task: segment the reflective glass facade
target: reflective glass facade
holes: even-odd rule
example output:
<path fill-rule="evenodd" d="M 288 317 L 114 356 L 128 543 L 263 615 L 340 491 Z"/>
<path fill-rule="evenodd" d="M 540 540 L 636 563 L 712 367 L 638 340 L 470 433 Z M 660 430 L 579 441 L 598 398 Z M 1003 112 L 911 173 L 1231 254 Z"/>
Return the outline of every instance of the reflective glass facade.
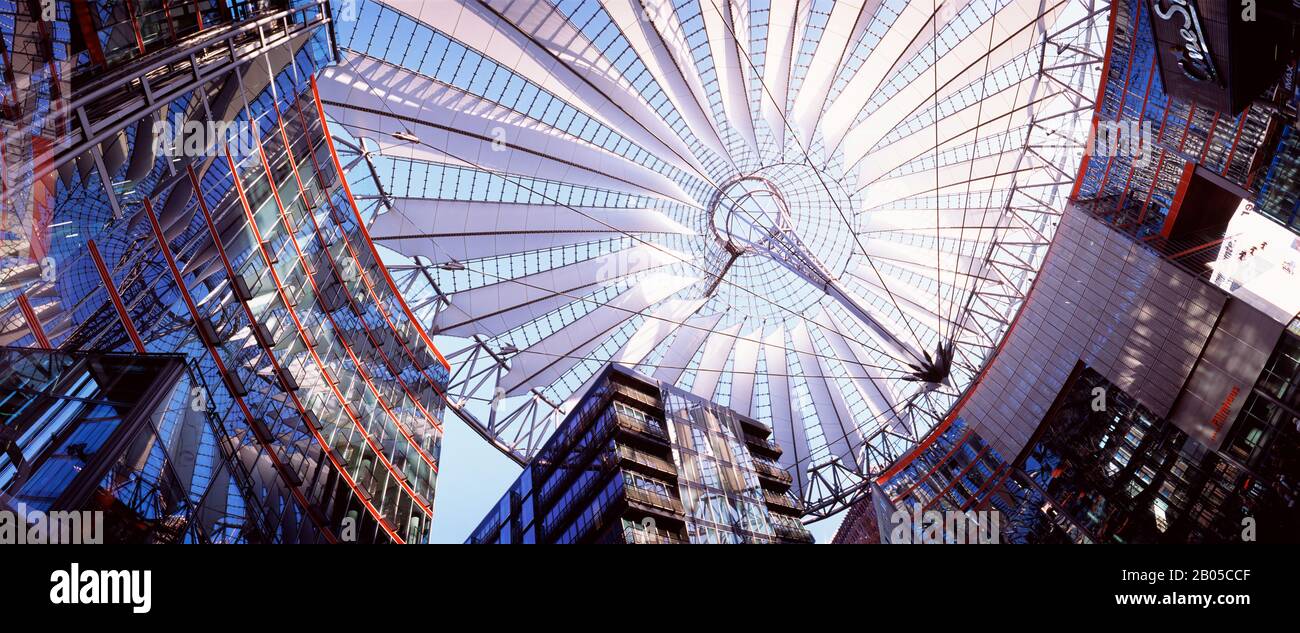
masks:
<path fill-rule="evenodd" d="M 1173 425 L 1151 413 L 1089 369 L 1082 368 L 1057 409 L 1045 420 L 1039 435 L 1017 465 L 1035 484 L 1077 521 L 1093 541 L 1119 543 L 1240 542 L 1248 518 L 1260 541 L 1293 542 L 1297 537 L 1296 487 L 1291 477 L 1300 454 L 1294 409 L 1265 412 L 1263 425 L 1234 424 L 1223 449 L 1211 452 Z M 1291 336 L 1278 347 L 1275 363 L 1294 363 L 1297 341 Z M 1098 406 L 1097 393 L 1105 393 L 1104 406 Z M 1258 388 L 1250 398 L 1265 397 Z"/>
<path fill-rule="evenodd" d="M 59 349 L 182 355 L 202 384 L 197 397 L 217 420 L 214 443 L 250 493 L 205 511 L 237 516 L 224 540 L 271 542 L 420 542 L 428 541 L 442 433 L 443 394 L 450 367 L 412 315 L 379 259 L 347 183 L 315 87 L 315 73 L 335 60 L 327 3 L 297 1 L 179 5 L 71 3 L 76 17 L 50 32 L 25 3 L 8 13 L 6 76 L 24 78 L 4 85 L 21 105 L 6 124 L 3 259 L 0 275 L 0 344 Z M 45 47 L 14 47 L 35 36 Z"/>
<path fill-rule="evenodd" d="M 917 452 L 879 479 L 873 493 L 874 510 L 861 512 L 873 512 L 885 542 L 892 542 L 900 536 L 899 525 L 905 525 L 905 542 L 922 542 L 923 524 L 914 520 L 905 524 L 908 515 L 917 516 L 927 512 L 941 512 L 947 517 L 958 515 L 981 521 L 992 513 L 997 513 L 998 543 L 1055 543 L 1088 542 L 1053 502 L 1023 480 L 1023 476 L 980 436 L 957 417 L 936 432 Z M 951 527 L 945 527 L 941 535 L 944 542 L 969 542 L 964 534 L 956 534 Z"/>
<path fill-rule="evenodd" d="M 721 406 L 613 364 L 602 374 L 548 443 L 468 540 L 472 543 L 807 543 L 813 539 L 800 522 L 801 512 L 797 499 L 788 493 L 793 478 L 776 464 L 782 450 L 768 439 L 770 431 L 757 422 Z"/>
<path fill-rule="evenodd" d="M 1181 205 L 1179 190 L 1185 190 L 1191 171 L 1198 167 L 1223 181 L 1240 197 L 1253 200 L 1262 212 L 1299 233 L 1295 205 L 1299 191 L 1294 174 L 1298 153 L 1293 139 L 1298 99 L 1294 78 L 1294 63 L 1276 84 L 1238 114 L 1220 111 L 1192 100 L 1166 94 L 1157 60 L 1150 5 L 1146 0 L 1118 0 L 1114 5 L 1105 69 L 1104 92 L 1096 110 L 1094 133 L 1104 135 L 1109 125 L 1119 125 L 1119 139 L 1131 139 L 1142 146 L 1139 152 L 1093 151 L 1087 156 L 1075 187 L 1079 199 L 1088 203 L 1093 212 L 1138 237 L 1153 240 L 1160 234 L 1170 212 Z M 1207 234 L 1202 242 L 1221 237 Z"/>

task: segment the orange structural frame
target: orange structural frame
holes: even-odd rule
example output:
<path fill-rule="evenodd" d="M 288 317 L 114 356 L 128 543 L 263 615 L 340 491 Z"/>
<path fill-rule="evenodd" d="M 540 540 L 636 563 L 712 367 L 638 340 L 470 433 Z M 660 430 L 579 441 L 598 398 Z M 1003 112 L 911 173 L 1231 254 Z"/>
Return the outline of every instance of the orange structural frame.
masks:
<path fill-rule="evenodd" d="M 1185 163 L 1174 199 L 1165 218 L 1160 235 L 1167 239 L 1171 236 L 1193 177 L 1197 164 L 1189 161 Z"/>
<path fill-rule="evenodd" d="M 443 365 L 446 370 L 450 371 L 450 365 L 440 352 L 401 294 L 391 276 L 384 266 L 353 197 L 331 136 L 322 103 L 320 99 L 316 77 L 313 74 L 310 78 L 310 85 L 313 97 L 320 119 L 325 139 L 340 182 L 357 220 L 360 233 L 370 250 L 396 300 L 425 343 Z"/>
<path fill-rule="evenodd" d="M 344 347 L 357 366 L 363 378 L 390 416 L 397 428 L 434 472 L 438 472 L 438 465 L 419 444 L 408 429 L 394 415 L 363 366 L 350 347 L 345 342 Z M 402 378 L 389 357 L 381 348 L 376 348 L 395 379 L 411 402 L 430 422 L 441 433 L 442 427 L 440 421 L 425 409 Z M 279 130 L 293 174 L 298 185 L 301 198 L 305 205 L 309 205 L 306 189 L 303 185 L 281 119 Z M 389 327 L 394 331 L 395 339 L 401 342 L 396 333 L 396 327 L 383 309 L 376 293 L 363 272 L 360 276 L 366 287 L 368 293 L 374 300 Z M 291 228 L 289 237 L 300 260 L 306 269 L 306 258 L 295 234 Z M 327 243 L 313 215 L 309 212 L 307 217 L 312 226 L 313 233 L 322 244 Z M 281 217 L 287 227 L 291 226 L 291 220 L 277 193 L 276 198 Z M 321 295 L 310 270 L 306 278 L 316 294 Z M 344 244 L 360 271 L 361 266 L 346 239 Z M 337 266 L 332 258 L 326 257 L 332 271 L 338 273 Z M 361 312 L 353 297 L 347 293 L 348 303 Z M 264 167 L 270 172 L 269 164 L 263 151 L 262 155 Z M 327 319 L 338 329 L 332 315 L 326 314 Z M 276 111 L 279 116 L 278 105 Z"/>
<path fill-rule="evenodd" d="M 257 227 L 255 217 L 248 202 L 247 195 L 239 178 L 238 168 L 227 147 L 226 155 L 235 189 L 254 237 L 259 245 L 258 249 L 266 263 L 273 282 L 290 318 L 303 339 L 307 339 L 306 328 L 292 308 L 283 285 L 272 265 L 262 236 Z M 324 363 L 312 346 L 306 347 L 345 413 L 371 449 L 387 469 L 428 515 L 432 516 L 432 509 L 422 502 L 383 453 L 382 448 L 371 436 L 354 412 L 326 368 Z M 354 482 L 350 482 L 358 497 L 395 542 L 403 542 L 395 529 Z M 316 430 L 311 429 L 330 459 L 345 479 L 349 479 L 346 469 L 330 453 L 330 446 Z M 292 390 L 285 390 L 298 410 L 306 416 L 306 409 Z M 251 324 L 257 322 L 250 309 L 244 304 Z M 277 360 L 268 353 L 277 372 L 282 370 Z M 208 217 L 210 229 L 216 238 L 215 226 Z"/>
<path fill-rule="evenodd" d="M 367 386 L 398 430 L 410 443 L 424 462 L 436 473 L 438 469 L 436 462 L 421 448 L 410 432 L 386 403 L 385 399 L 374 383 L 373 379 L 365 369 L 364 365 L 347 342 L 340 337 L 341 346 L 356 367 L 359 375 Z M 315 280 L 306 268 L 307 259 L 300 246 L 294 231 L 291 229 L 286 232 L 304 270 L 308 282 L 316 296 L 321 296 L 320 292 Z M 276 187 L 272 187 L 272 192 L 280 217 L 288 229 L 291 223 Z M 271 168 L 263 147 L 259 143 L 259 156 L 270 181 Z M 326 317 L 337 332 L 342 330 L 332 314 L 326 313 Z M 399 383 L 415 405 L 423 411 L 421 407 L 410 392 L 405 390 L 405 384 L 397 377 Z M 278 276 L 273 271 L 273 279 L 280 285 Z M 433 511 L 426 503 L 420 502 L 421 506 Z M 260 234 L 254 225 L 254 230 L 261 241 Z M 286 303 L 286 308 L 292 313 L 293 309 Z M 349 294 L 348 301 L 356 306 Z M 414 498 L 419 499 L 418 495 L 411 491 Z M 290 151 L 287 145 L 285 151 Z M 362 321 L 362 328 L 366 327 Z"/>
<path fill-rule="evenodd" d="M 442 393 L 442 387 L 429 376 L 419 364 L 419 360 L 398 333 L 397 327 L 366 273 L 365 268 L 350 241 L 345 236 L 342 243 L 356 269 L 361 280 L 378 311 L 394 334 L 394 338 L 412 361 L 413 365 L 438 392 Z M 443 428 L 441 422 L 423 407 L 395 368 L 387 354 L 380 349 L 378 350 L 394 377 L 416 406 L 440 433 Z M 286 151 L 304 203 L 309 204 L 306 191 L 301 179 L 299 171 L 291 150 Z M 329 244 L 313 214 L 309 212 L 306 215 L 319 241 L 323 244 Z M 289 143 L 283 124 L 283 118 L 279 117 L 280 136 L 288 149 Z M 325 258 L 334 273 L 340 272 L 332 258 Z M 321 171 L 313 153 L 308 152 L 317 173 Z M 300 121 L 306 128 L 306 122 L 302 116 L 301 110 L 297 109 Z M 348 302 L 355 307 L 357 302 L 348 294 Z M 334 204 L 326 197 L 326 202 L 333 210 Z M 289 219 L 286 213 L 284 220 L 288 225 Z M 281 113 L 276 105 L 277 117 Z M 377 259 L 375 264 L 383 266 Z M 400 301 L 400 295 L 396 295 L 396 299 Z"/>
<path fill-rule="evenodd" d="M 25 293 L 20 293 L 17 298 L 17 302 L 38 345 L 43 349 L 52 349 L 52 346 L 44 331 L 41 323 L 37 315 L 26 296 Z"/>
<path fill-rule="evenodd" d="M 967 429 L 950 450 L 927 471 L 924 476 L 919 478 L 893 500 L 895 503 L 908 495 L 937 469 L 941 465 L 949 459 L 970 437 L 973 433 L 973 429 Z M 917 451 L 912 455 L 913 459 L 908 460 L 908 465 L 918 455 L 940 438 L 944 432 L 936 432 L 931 434 L 923 444 L 917 447 Z M 947 420 L 943 426 L 945 432 L 951 424 Z M 889 479 L 887 477 L 877 482 L 882 485 Z M 891 475 L 901 472 L 901 467 Z"/>
<path fill-rule="evenodd" d="M 146 353 L 146 349 L 127 311 L 124 303 L 118 291 L 107 266 L 104 261 L 94 240 L 87 241 L 88 249 L 98 272 L 110 296 L 111 301 L 127 334 L 131 341 L 136 352 L 141 354 Z"/>
<path fill-rule="evenodd" d="M 325 438 L 309 424 L 305 425 L 321 447 L 326 457 L 371 515 L 384 529 L 395 542 L 404 542 L 378 509 L 371 502 L 347 471 L 346 467 L 338 461 Z M 232 280 L 236 274 L 223 246 L 213 218 L 202 197 L 202 193 L 197 176 L 191 167 L 187 167 L 199 202 L 199 208 L 229 276 Z M 308 414 L 306 408 L 292 390 L 285 390 L 293 405 L 305 419 Z M 242 186 L 238 184 L 238 173 L 233 166 L 231 175 L 242 202 L 244 197 Z M 251 311 L 243 301 L 239 302 L 251 326 L 257 322 Z M 303 329 L 295 314 L 289 309 L 290 315 L 301 335 Z M 281 369 L 273 354 L 267 353 L 278 374 Z M 323 367 L 313 349 L 311 354 L 319 366 Z M 327 380 L 332 388 L 336 389 L 331 381 Z"/>

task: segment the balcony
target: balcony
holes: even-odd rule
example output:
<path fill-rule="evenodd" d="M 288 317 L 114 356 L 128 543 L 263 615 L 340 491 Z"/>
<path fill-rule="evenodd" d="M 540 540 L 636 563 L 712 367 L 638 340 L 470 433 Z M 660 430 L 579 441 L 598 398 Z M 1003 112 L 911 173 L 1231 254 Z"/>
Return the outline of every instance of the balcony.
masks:
<path fill-rule="evenodd" d="M 795 543 L 814 543 L 814 537 L 802 524 L 797 521 L 778 518 L 773 519 L 772 526 L 777 537 L 783 541 Z"/>
<path fill-rule="evenodd" d="M 793 478 L 790 473 L 769 462 L 755 458 L 754 463 L 755 470 L 761 479 L 778 484 L 782 490 L 787 489 L 793 482 Z"/>
<path fill-rule="evenodd" d="M 773 441 L 747 434 L 745 434 L 745 443 L 752 449 L 756 450 L 760 455 L 774 459 L 779 458 L 782 453 L 782 449 Z"/>
<path fill-rule="evenodd" d="M 617 456 L 625 466 L 630 466 L 634 470 L 647 470 L 652 473 L 674 481 L 677 477 L 677 471 L 674 464 L 660 457 L 649 454 L 626 445 L 618 445 L 616 451 Z"/>
<path fill-rule="evenodd" d="M 618 427 L 623 430 L 656 439 L 665 443 L 669 442 L 669 437 L 663 427 L 657 424 L 650 424 L 630 417 L 622 414 L 616 415 Z"/>
<path fill-rule="evenodd" d="M 615 381 L 611 386 L 611 392 L 627 399 L 657 408 L 661 408 L 658 396 L 649 394 L 624 384 Z"/>
<path fill-rule="evenodd" d="M 645 528 L 625 521 L 623 527 L 624 542 L 628 544 L 688 544 L 685 540 L 675 533 L 656 528 Z"/>
<path fill-rule="evenodd" d="M 770 509 L 785 514 L 793 516 L 802 516 L 802 503 L 792 495 L 788 493 L 776 493 L 764 490 L 764 499 Z"/>
<path fill-rule="evenodd" d="M 662 495 L 629 485 L 625 487 L 625 495 L 628 500 L 634 502 L 680 516 L 684 514 L 683 507 L 678 499 Z"/>

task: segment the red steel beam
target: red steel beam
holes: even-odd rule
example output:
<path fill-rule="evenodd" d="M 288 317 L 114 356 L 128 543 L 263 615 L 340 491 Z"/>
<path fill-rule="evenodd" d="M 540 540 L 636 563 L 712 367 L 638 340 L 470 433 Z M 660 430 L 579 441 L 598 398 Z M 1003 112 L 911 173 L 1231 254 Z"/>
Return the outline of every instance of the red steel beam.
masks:
<path fill-rule="evenodd" d="M 1249 108 L 1239 116 L 1239 124 L 1234 136 L 1233 142 L 1227 155 L 1221 175 L 1226 176 L 1239 143 L 1240 137 L 1243 130 Z"/>
<path fill-rule="evenodd" d="M 107 267 L 94 240 L 88 240 L 87 245 L 92 258 L 99 274 L 109 294 L 116 311 L 137 353 L 146 353 L 146 349 L 128 313 Z"/>
<path fill-rule="evenodd" d="M 1165 218 L 1160 235 L 1168 240 L 1172 232 L 1177 218 L 1193 177 L 1196 167 L 1196 163 L 1188 162 L 1185 163 L 1184 168 L 1175 197 Z"/>
<path fill-rule="evenodd" d="M 25 293 L 20 293 L 17 298 L 17 302 L 38 345 L 43 349 L 52 349 L 52 346 L 44 331 L 42 326 Z"/>
<path fill-rule="evenodd" d="M 975 433 L 975 429 L 966 429 L 966 433 L 962 433 L 962 437 L 957 439 L 957 441 L 949 451 L 945 453 L 943 457 L 935 462 L 922 477 L 918 477 L 910 486 L 896 497 L 892 499 L 892 503 L 897 503 L 909 494 L 930 477 L 941 467 L 948 458 L 952 458 L 953 454 L 958 451 L 971 435 Z M 943 437 L 943 433 L 936 433 L 926 440 L 920 448 L 918 455 L 935 442 L 941 437 Z M 945 425 L 944 431 L 949 427 Z M 879 483 L 884 486 L 884 481 Z"/>

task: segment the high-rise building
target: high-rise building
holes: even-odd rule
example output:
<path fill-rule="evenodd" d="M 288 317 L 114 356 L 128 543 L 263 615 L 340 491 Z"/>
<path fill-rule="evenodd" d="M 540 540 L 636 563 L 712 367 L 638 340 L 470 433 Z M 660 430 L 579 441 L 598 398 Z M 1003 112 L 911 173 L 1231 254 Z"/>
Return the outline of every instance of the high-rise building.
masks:
<path fill-rule="evenodd" d="M 105 3 L 50 3 L 2 2 L 4 127 L 0 287 L 0 344 L 151 367 L 155 355 L 182 359 L 191 413 L 166 448 L 173 456 L 199 454 L 210 476 L 189 478 L 174 499 L 175 540 L 255 542 L 427 542 L 441 446 L 443 397 L 449 366 L 413 316 L 381 261 L 346 179 L 316 87 L 316 73 L 336 59 L 329 3 L 317 0 L 257 2 Z M 18 499 L 42 481 L 11 479 L 2 491 Z M 133 459 L 130 445 L 121 452 L 96 459 Z"/>
<path fill-rule="evenodd" d="M 793 477 L 776 464 L 782 450 L 767 438 L 771 432 L 757 421 L 662 382 L 650 379 L 620 365 L 609 365 L 539 453 L 468 539 L 472 543 L 811 543 L 813 538 L 800 522 L 802 512 L 798 500 L 789 493 Z"/>

